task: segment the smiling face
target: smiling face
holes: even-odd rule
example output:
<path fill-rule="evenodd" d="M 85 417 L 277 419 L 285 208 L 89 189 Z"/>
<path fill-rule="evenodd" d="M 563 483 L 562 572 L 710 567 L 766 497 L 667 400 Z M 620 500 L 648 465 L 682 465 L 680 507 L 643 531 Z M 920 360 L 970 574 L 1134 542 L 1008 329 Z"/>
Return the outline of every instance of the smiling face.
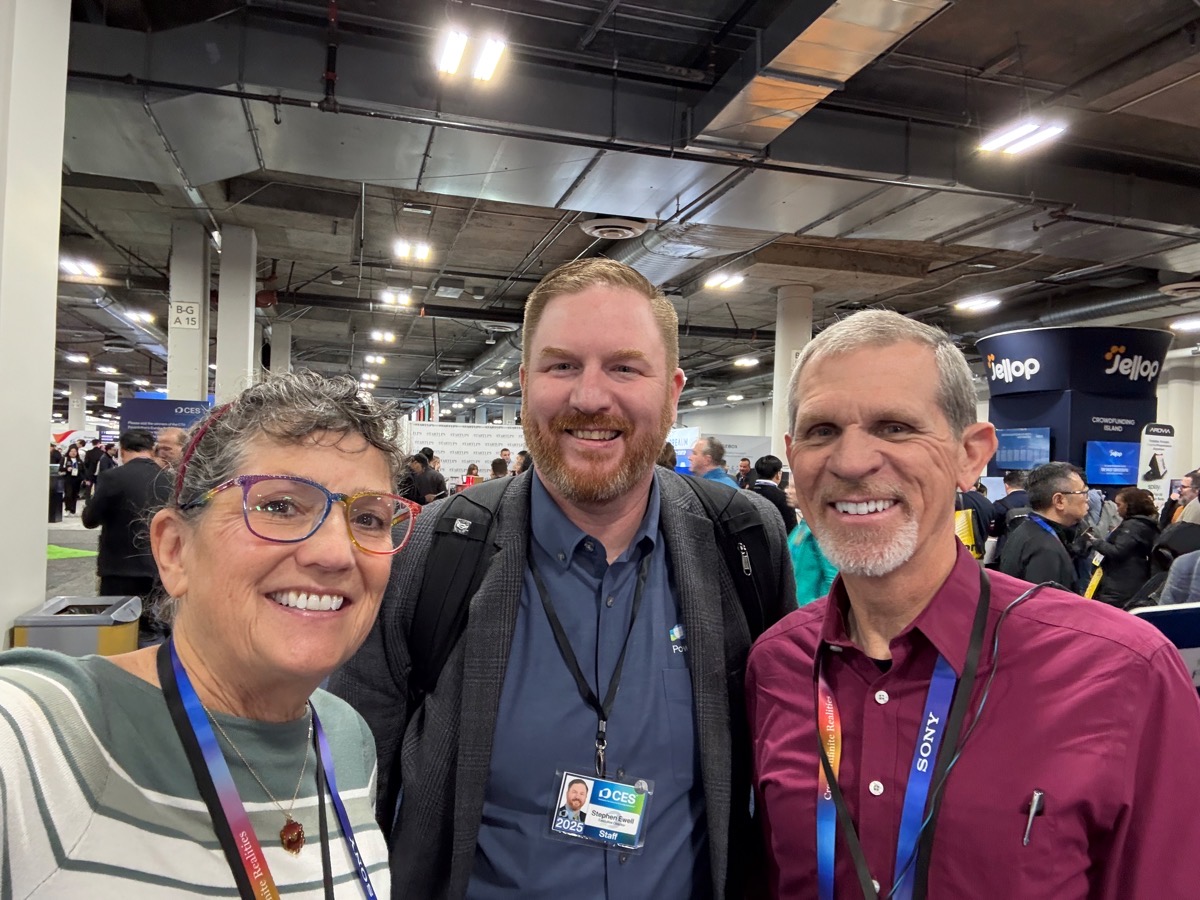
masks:
<path fill-rule="evenodd" d="M 322 526 L 308 539 L 294 543 L 277 543 L 254 536 L 245 525 L 242 489 L 235 487 L 219 492 L 197 516 L 186 519 L 174 508 L 159 512 L 152 526 L 152 543 L 164 585 L 172 597 L 182 598 L 175 633 L 187 641 L 209 671 L 233 673 L 252 684 L 270 685 L 283 679 L 319 681 L 351 656 L 364 639 L 375 618 L 393 558 L 362 552 L 351 545 L 344 504 L 334 504 Z M 299 444 L 283 444 L 263 437 L 248 442 L 244 463 L 233 474 L 278 474 L 310 478 L 336 493 L 392 490 L 386 456 L 359 436 L 316 433 Z"/>
<path fill-rule="evenodd" d="M 580 292 L 556 297 L 546 305 L 534 334 L 525 336 L 530 342 L 528 367 L 522 366 L 520 376 L 523 394 L 522 416 L 526 440 L 537 465 L 535 471 L 551 491 L 567 502 L 584 505 L 604 504 L 650 482 L 656 457 L 674 420 L 678 398 L 685 380 L 681 369 L 667 370 L 665 347 L 647 299 L 629 288 L 594 286 Z"/>
<path fill-rule="evenodd" d="M 954 562 L 954 489 L 969 488 L 996 447 L 995 432 L 989 423 L 975 423 L 956 436 L 936 400 L 938 372 L 931 348 L 907 341 L 888 346 L 868 347 L 812 361 L 803 370 L 797 391 L 798 409 L 792 433 L 784 438 L 800 506 L 825 555 L 846 575 L 879 578 L 902 569 L 941 580 Z"/>
<path fill-rule="evenodd" d="M 568 788 L 566 796 L 566 803 L 572 811 L 579 811 L 586 801 L 588 791 L 586 784 L 581 781 L 574 781 Z"/>

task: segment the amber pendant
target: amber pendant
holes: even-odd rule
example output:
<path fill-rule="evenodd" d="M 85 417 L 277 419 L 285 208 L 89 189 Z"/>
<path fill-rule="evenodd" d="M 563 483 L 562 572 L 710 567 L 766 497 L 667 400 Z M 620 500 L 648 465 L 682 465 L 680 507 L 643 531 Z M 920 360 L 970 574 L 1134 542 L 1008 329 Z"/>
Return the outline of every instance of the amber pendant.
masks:
<path fill-rule="evenodd" d="M 281 829 L 279 833 L 282 846 L 286 851 L 293 855 L 298 855 L 305 842 L 305 834 L 303 826 L 289 816 L 286 823 Z"/>

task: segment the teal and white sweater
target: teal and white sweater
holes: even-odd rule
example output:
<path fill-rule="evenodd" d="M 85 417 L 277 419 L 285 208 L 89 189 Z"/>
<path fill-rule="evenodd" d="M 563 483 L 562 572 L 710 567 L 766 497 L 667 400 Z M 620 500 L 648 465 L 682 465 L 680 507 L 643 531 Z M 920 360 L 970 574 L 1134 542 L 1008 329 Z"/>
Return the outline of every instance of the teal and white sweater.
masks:
<path fill-rule="evenodd" d="M 0 900 L 23 898 L 133 898 L 238 897 L 235 885 L 160 690 L 100 657 L 73 658 L 41 650 L 12 650 L 0 654 Z M 364 721 L 344 702 L 321 690 L 311 700 L 328 734 L 340 793 L 378 896 L 390 897 L 387 848 L 373 817 L 376 778 L 374 741 Z M 309 841 L 297 857 L 282 850 L 277 835 L 285 819 L 235 754 L 227 754 L 230 769 L 282 896 L 318 899 L 324 897 L 316 793 L 316 755 L 310 743 L 305 779 L 292 816 L 303 825 Z M 218 721 L 285 808 L 295 790 L 307 722 L 267 723 L 215 714 Z M 325 797 L 336 897 L 357 898 L 364 896 L 331 802 Z"/>

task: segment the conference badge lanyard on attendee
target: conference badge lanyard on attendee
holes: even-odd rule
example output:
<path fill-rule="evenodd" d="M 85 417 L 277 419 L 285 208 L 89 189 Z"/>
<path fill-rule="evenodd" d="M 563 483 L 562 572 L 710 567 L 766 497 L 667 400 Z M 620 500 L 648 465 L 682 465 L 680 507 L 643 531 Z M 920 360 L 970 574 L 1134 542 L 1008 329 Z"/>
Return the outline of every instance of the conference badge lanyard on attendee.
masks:
<path fill-rule="evenodd" d="M 579 841 L 606 848 L 618 848 L 624 851 L 639 851 L 644 845 L 647 808 L 654 789 L 654 781 L 638 778 L 607 778 L 607 726 L 619 687 L 626 655 L 640 608 L 650 564 L 650 554 L 645 554 L 639 567 L 628 630 L 603 701 L 598 698 L 585 677 L 541 576 L 531 556 L 528 563 L 561 657 L 575 680 L 581 698 L 597 715 L 594 772 L 588 774 L 563 768 L 555 773 L 553 800 L 549 810 L 549 835 L 558 839 Z"/>
<path fill-rule="evenodd" d="M 214 828 L 243 900 L 278 900 L 281 896 L 204 708 L 178 656 L 173 639 L 160 646 L 157 656 L 157 670 L 166 702 Z M 327 785 L 365 896 L 371 900 L 377 898 L 357 844 L 348 815 L 337 789 L 332 756 L 326 735 L 315 710 L 311 710 L 318 763 L 317 768 L 322 857 L 326 897 L 332 897 L 332 875 L 328 851 L 329 839 L 323 796 Z"/>
<path fill-rule="evenodd" d="M 940 799 L 939 792 L 956 749 L 958 736 L 973 687 L 983 640 L 990 590 L 986 575 L 981 571 L 980 593 L 964 673 L 962 690 L 956 693 L 958 679 L 950 663 L 939 653 L 926 697 L 903 802 L 896 852 L 892 891 L 887 896 L 893 900 L 924 900 L 933 825 Z M 816 805 L 818 900 L 834 900 L 837 831 L 839 822 L 852 856 L 864 898 L 874 900 L 877 896 L 861 847 L 837 780 L 842 752 L 841 713 L 824 671 L 824 653 L 819 653 L 816 672 L 817 724 L 820 760 L 817 776 L 817 801 Z M 944 756 L 938 757 L 947 730 L 953 734 Z"/>

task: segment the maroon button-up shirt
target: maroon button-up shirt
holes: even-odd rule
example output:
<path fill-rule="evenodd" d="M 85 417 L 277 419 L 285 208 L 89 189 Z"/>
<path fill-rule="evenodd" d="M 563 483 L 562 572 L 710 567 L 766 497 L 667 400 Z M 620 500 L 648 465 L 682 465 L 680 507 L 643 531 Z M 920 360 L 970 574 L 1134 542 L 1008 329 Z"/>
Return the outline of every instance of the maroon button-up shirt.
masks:
<path fill-rule="evenodd" d="M 978 724 L 948 780 L 936 828 L 929 877 L 930 898 L 1150 900 L 1200 897 L 1200 700 L 1177 651 L 1155 628 L 1120 610 L 1047 588 L 1009 612 L 1000 631 L 999 668 Z M 956 565 L 927 608 L 890 644 L 894 664 L 886 674 L 849 641 L 844 622 L 847 599 L 839 578 L 829 597 L 788 615 L 764 635 L 751 651 L 746 679 L 757 797 L 771 859 L 769 875 L 773 897 L 799 900 L 817 897 L 816 795 L 819 766 L 814 683 L 814 660 L 819 648 L 842 716 L 843 747 L 839 779 L 873 877 L 885 897 L 892 885 L 902 804 L 928 685 L 939 652 L 961 677 L 979 590 L 979 566 L 960 545 Z M 992 571 L 988 627 L 966 727 L 974 721 L 993 663 L 992 640 L 1003 609 L 1031 585 Z M 862 900 L 852 861 L 838 829 L 835 897 Z M 1022 845 L 1033 790 L 1044 791 L 1044 813 L 1034 820 L 1028 845 Z"/>

